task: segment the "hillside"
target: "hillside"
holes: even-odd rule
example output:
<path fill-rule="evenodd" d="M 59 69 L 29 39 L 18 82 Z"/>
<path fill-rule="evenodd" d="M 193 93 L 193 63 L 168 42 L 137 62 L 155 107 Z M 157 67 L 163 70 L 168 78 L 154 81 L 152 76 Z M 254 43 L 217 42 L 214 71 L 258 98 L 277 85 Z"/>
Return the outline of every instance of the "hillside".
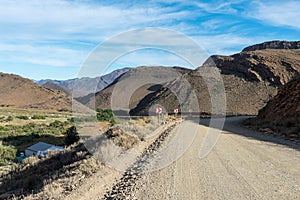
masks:
<path fill-rule="evenodd" d="M 258 117 L 260 119 L 272 121 L 273 120 L 300 119 L 300 80 L 299 78 L 297 79 L 292 81 L 285 85 L 281 88 L 276 96 L 270 100 L 266 106 L 261 110 L 260 111 Z"/>
<path fill-rule="evenodd" d="M 266 49 L 250 51 L 246 51 L 230 56 L 211 56 L 203 65 L 195 70 L 188 73 L 168 86 L 169 88 L 176 87 L 186 87 L 181 83 L 184 78 L 190 82 L 198 98 L 200 110 L 203 113 L 210 114 L 211 110 L 211 100 L 204 80 L 201 76 L 209 77 L 212 82 L 217 81 L 212 74 L 206 73 L 207 69 L 211 68 L 220 72 L 223 80 L 226 93 L 227 108 L 226 115 L 256 115 L 261 108 L 266 104 L 270 98 L 277 94 L 278 88 L 285 84 L 300 74 L 300 51 L 297 46 L 293 49 L 271 49 L 267 48 L 268 45 L 261 45 L 266 46 Z M 143 99 L 141 104 L 130 112 L 134 115 L 142 115 L 146 114 L 151 106 L 155 104 L 163 105 L 170 113 L 175 108 L 180 108 L 180 104 L 176 100 L 176 95 L 169 90 L 164 88 L 154 93 L 151 98 Z"/>
<path fill-rule="evenodd" d="M 132 109 L 137 106 L 142 99 L 155 92 L 161 88 L 163 84 L 167 83 L 182 75 L 191 70 L 187 69 L 178 67 L 143 67 L 138 67 L 131 70 L 121 76 L 105 89 L 95 94 L 91 94 L 81 98 L 77 98 L 78 101 L 91 107 L 102 108 L 112 108 L 121 110 L 125 110 Z M 114 95 L 114 98 L 111 97 Z"/>
<path fill-rule="evenodd" d="M 66 110 L 72 110 L 72 103 L 71 99 L 67 97 L 67 95 L 62 92 L 55 90 L 49 89 L 38 85 L 32 81 L 28 79 L 23 78 L 17 75 L 10 74 L 0 73 L 0 104 L 3 106 L 8 106 L 22 108 L 32 108 L 43 109 Z"/>
<path fill-rule="evenodd" d="M 247 47 L 242 50 L 244 51 L 253 51 L 257 50 L 272 49 L 300 49 L 300 41 L 280 41 L 276 40 L 278 41 L 271 41 L 258 44 Z"/>
<path fill-rule="evenodd" d="M 42 86 L 49 89 L 56 90 L 60 91 L 70 96 L 72 96 L 72 91 L 69 89 L 54 83 L 50 81 L 48 82 L 47 82 L 44 84 Z"/>
<path fill-rule="evenodd" d="M 119 69 L 105 75 L 93 78 L 86 77 L 82 78 L 78 78 L 66 80 L 54 80 L 48 79 L 37 81 L 38 85 L 43 85 L 47 83 L 51 82 L 62 87 L 74 92 L 73 95 L 76 97 L 84 96 L 88 94 L 97 92 L 103 89 L 113 82 L 113 81 L 121 75 L 131 69 L 129 68 L 122 68 L 124 69 Z"/>
<path fill-rule="evenodd" d="M 263 109 L 260 110 L 258 116 L 255 118 L 249 119 L 245 121 L 245 125 L 249 126 L 257 130 L 271 134 L 278 135 L 278 134 L 283 135 L 288 139 L 295 140 L 300 139 L 300 78 L 293 80 L 282 87 L 281 87 L 277 95 L 272 98 Z"/>

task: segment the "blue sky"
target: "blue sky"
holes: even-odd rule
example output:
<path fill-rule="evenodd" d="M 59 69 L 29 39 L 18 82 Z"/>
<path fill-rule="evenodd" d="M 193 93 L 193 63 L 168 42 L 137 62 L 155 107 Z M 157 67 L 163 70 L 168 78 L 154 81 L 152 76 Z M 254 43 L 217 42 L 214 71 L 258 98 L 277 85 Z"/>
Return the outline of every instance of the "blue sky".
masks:
<path fill-rule="evenodd" d="M 151 27 L 155 27 L 167 29 L 181 33 L 193 39 L 206 51 L 208 55 L 215 54 L 229 55 L 240 51 L 246 46 L 270 40 L 300 40 L 300 22 L 299 1 L 250 1 L 234 0 L 224 1 L 220 0 L 212 1 L 159 0 L 141 1 L 120 1 L 116 0 L 108 1 L 71 0 L 67 1 L 57 0 L 30 0 L 26 1 L 18 0 L 2 0 L 0 6 L 0 72 L 14 73 L 32 79 L 43 79 L 47 78 L 58 79 L 76 78 L 82 64 L 91 52 L 100 44 L 112 37 L 130 30 Z M 117 68 L 144 65 L 166 65 L 170 66 L 179 65 L 189 67 L 187 63 L 173 55 L 162 51 L 152 51 L 142 50 L 130 53 L 115 61 L 107 72 Z"/>

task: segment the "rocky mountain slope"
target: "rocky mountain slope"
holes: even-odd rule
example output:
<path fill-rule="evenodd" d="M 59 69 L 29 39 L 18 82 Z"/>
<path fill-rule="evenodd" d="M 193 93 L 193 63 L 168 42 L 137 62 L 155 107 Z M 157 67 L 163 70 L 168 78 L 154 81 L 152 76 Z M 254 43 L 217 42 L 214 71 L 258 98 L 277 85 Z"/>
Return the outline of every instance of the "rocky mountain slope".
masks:
<path fill-rule="evenodd" d="M 222 82 L 226 93 L 226 103 L 217 102 L 217 107 L 226 107 L 226 115 L 257 115 L 258 111 L 265 106 L 270 99 L 277 94 L 278 89 L 296 77 L 300 75 L 300 55 L 299 42 L 271 41 L 245 48 L 242 52 L 229 56 L 224 56 L 216 55 L 212 56 L 201 66 L 194 70 L 181 70 L 179 74 L 171 80 L 165 80 L 156 85 L 152 84 L 148 85 L 133 81 L 137 77 L 142 80 L 150 74 L 157 73 L 163 79 L 162 67 L 158 68 L 150 67 L 137 68 L 131 72 L 126 73 L 105 89 L 95 95 L 91 94 L 80 99 L 80 101 L 92 107 L 95 105 L 98 108 L 116 108 L 111 104 L 120 105 L 123 103 L 115 101 L 116 97 L 111 97 L 114 91 L 115 85 L 122 86 L 124 91 L 128 91 L 128 87 L 132 85 L 139 85 L 131 95 L 130 103 L 128 103 L 128 93 L 124 96 L 117 96 L 122 101 L 126 101 L 127 105 L 132 115 L 148 115 L 150 110 L 159 105 L 163 107 L 166 112 L 172 113 L 175 108 L 184 109 L 182 105 L 189 105 L 194 95 L 198 101 L 198 106 L 190 112 L 199 112 L 205 115 L 210 115 L 212 108 L 211 97 L 220 100 L 218 96 L 222 95 Z M 207 84 L 214 85 L 210 90 L 216 97 L 211 96 Z M 218 74 L 221 74 L 221 80 L 217 79 Z M 119 110 L 126 106 L 120 106 Z"/>
<path fill-rule="evenodd" d="M 113 82 L 114 80 L 124 73 L 130 70 L 132 68 L 122 68 L 124 69 L 119 69 L 114 71 L 110 73 L 99 77 L 91 78 L 86 77 L 84 78 L 78 78 L 66 80 L 51 80 L 49 79 L 37 81 L 38 85 L 43 85 L 49 82 L 51 82 L 74 92 L 74 96 L 78 97 L 80 96 L 84 96 L 88 94 L 97 92 L 103 89 Z"/>
<path fill-rule="evenodd" d="M 284 135 L 286 137 L 293 140 L 300 139 L 300 78 L 291 81 L 285 85 L 281 87 L 277 95 L 272 98 L 263 109 L 260 110 L 258 116 L 255 118 L 250 119 L 245 122 L 245 124 L 253 128 L 267 133 Z"/>
<path fill-rule="evenodd" d="M 47 82 L 44 84 L 42 86 L 49 89 L 56 90 L 60 91 L 70 96 L 72 96 L 72 90 L 69 89 L 54 83 L 50 81 L 48 82 Z"/>
<path fill-rule="evenodd" d="M 178 67 L 142 67 L 144 66 L 132 69 L 118 78 L 111 84 L 103 90 L 95 94 L 91 94 L 81 98 L 77 98 L 78 101 L 82 103 L 91 107 L 102 108 L 112 108 L 115 110 L 126 110 L 135 108 L 140 102 L 144 98 L 150 95 L 160 89 L 162 85 L 178 77 L 191 70 L 187 69 Z"/>
<path fill-rule="evenodd" d="M 267 49 L 300 49 L 300 41 L 268 41 L 270 42 L 266 42 L 250 46 L 243 49 L 243 51 L 251 51 Z"/>
<path fill-rule="evenodd" d="M 262 119 L 269 120 L 278 120 L 282 119 L 283 120 L 289 118 L 296 118 L 300 119 L 300 78 L 293 80 L 281 88 L 280 89 L 277 95 L 269 101 L 267 105 L 260 111 L 258 117 Z"/>
<path fill-rule="evenodd" d="M 210 114 L 211 110 L 211 99 L 203 77 L 208 77 L 212 82 L 217 81 L 212 74 L 206 73 L 207 69 L 214 68 L 220 72 L 222 77 L 226 93 L 226 115 L 256 115 L 261 108 L 266 104 L 270 98 L 277 94 L 278 88 L 285 84 L 300 74 L 300 51 L 297 46 L 293 49 L 267 49 L 273 43 L 267 43 L 263 45 L 266 49 L 251 51 L 251 48 L 246 51 L 230 56 L 211 56 L 202 66 L 195 70 L 190 72 L 168 86 L 169 88 L 176 87 L 186 87 L 181 83 L 183 79 L 188 80 L 196 94 L 199 102 L 200 112 Z M 146 114 L 151 106 L 155 104 L 163 105 L 168 112 L 172 112 L 174 108 L 180 108 L 181 103 L 176 100 L 176 95 L 170 89 L 162 88 L 145 101 L 145 99 L 141 101 L 142 103 L 131 111 L 132 115 Z M 291 43 L 290 48 L 296 46 Z M 251 47 L 254 49 L 259 47 Z M 217 90 L 218 88 L 213 89 Z"/>
<path fill-rule="evenodd" d="M 0 104 L 4 106 L 8 106 L 22 108 L 35 108 L 42 109 L 65 110 L 72 110 L 72 100 L 64 93 L 60 91 L 56 90 L 49 89 L 38 85 L 32 81 L 13 74 L 0 73 Z"/>

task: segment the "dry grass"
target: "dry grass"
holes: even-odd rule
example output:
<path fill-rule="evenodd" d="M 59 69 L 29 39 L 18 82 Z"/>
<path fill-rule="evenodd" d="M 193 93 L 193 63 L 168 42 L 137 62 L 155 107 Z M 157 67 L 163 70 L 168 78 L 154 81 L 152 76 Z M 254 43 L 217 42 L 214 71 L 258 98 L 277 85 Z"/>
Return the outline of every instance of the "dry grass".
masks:
<path fill-rule="evenodd" d="M 244 120 L 244 125 L 245 125 L 256 130 L 269 134 L 278 135 L 282 135 L 286 137 L 286 139 L 296 140 L 300 140 L 300 119 L 296 118 L 275 119 L 271 120 L 265 120 L 257 118 L 252 118 L 245 121 Z"/>
<path fill-rule="evenodd" d="M 73 190 L 88 176 L 90 176 L 97 171 L 101 167 L 100 163 L 87 152 L 83 145 L 79 145 L 61 152 L 53 154 L 47 158 L 39 159 L 35 157 L 32 157 L 25 159 L 24 163 L 9 174 L 5 176 L 3 181 L 0 185 L 0 192 L 1 194 L 0 199 L 4 197 L 13 198 L 13 193 L 16 199 L 60 199 L 65 195 L 69 194 Z"/>
<path fill-rule="evenodd" d="M 114 144 L 124 148 L 126 149 L 130 149 L 131 148 L 136 144 L 139 142 L 139 138 L 136 136 L 126 133 L 121 129 L 117 127 L 115 127 L 110 129 L 104 134 L 108 137 L 107 138 L 112 140 Z"/>
<path fill-rule="evenodd" d="M 137 136 L 140 140 L 142 140 L 148 135 L 152 133 L 160 126 L 160 123 L 158 123 L 158 119 L 155 117 L 141 117 L 136 119 L 135 119 L 125 123 L 120 124 L 115 126 L 116 128 L 121 130 L 125 133 L 129 135 Z"/>

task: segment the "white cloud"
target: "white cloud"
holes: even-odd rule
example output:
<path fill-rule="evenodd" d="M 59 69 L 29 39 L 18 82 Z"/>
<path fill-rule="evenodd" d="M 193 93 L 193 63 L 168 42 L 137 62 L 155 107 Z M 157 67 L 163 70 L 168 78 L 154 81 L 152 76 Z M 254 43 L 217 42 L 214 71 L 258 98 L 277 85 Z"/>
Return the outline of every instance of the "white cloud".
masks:
<path fill-rule="evenodd" d="M 3 61 L 9 61 L 24 63 L 53 66 L 55 67 L 74 66 L 79 66 L 84 59 L 88 52 L 86 51 L 70 49 L 64 47 L 52 46 L 29 45 L 27 44 L 14 44 L 0 43 L 0 59 Z"/>
<path fill-rule="evenodd" d="M 238 33 L 214 35 L 214 29 L 221 26 L 225 28 L 229 26 L 234 22 L 219 18 L 204 22 L 200 18 L 208 13 L 214 13 L 235 14 L 234 5 L 240 3 L 240 0 L 221 1 L 210 3 L 205 3 L 197 1 L 169 0 L 153 0 L 148 3 L 135 2 L 131 4 L 120 5 L 112 2 L 104 4 L 98 2 L 92 3 L 88 1 L 74 1 L 52 0 L 45 1 L 33 0 L 24 1 L 20 0 L 2 0 L 0 6 L 0 64 L 12 62 L 43 65 L 56 67 L 73 66 L 79 67 L 83 63 L 89 52 L 97 44 L 121 32 L 137 28 L 152 27 L 160 27 L 167 28 L 188 34 L 209 54 L 229 54 L 234 53 L 243 46 L 263 41 L 262 38 L 238 36 Z M 149 43 L 159 45 L 163 50 L 166 46 L 183 50 L 191 57 L 193 50 L 179 37 L 168 35 L 168 41 L 161 39 L 163 35 L 157 31 L 152 34 L 144 35 L 136 34 L 114 41 L 114 45 L 118 45 L 124 49 L 133 45 L 137 37 L 146 47 Z M 173 56 L 160 57 L 155 54 L 138 54 L 131 54 L 120 63 L 134 65 L 134 63 L 157 64 L 162 63 L 172 65 L 180 62 Z M 266 14 L 262 12 L 268 4 L 257 4 L 259 8 L 257 16 L 262 15 L 260 19 L 273 20 L 272 13 Z M 295 14 L 284 14 L 294 18 L 290 20 L 294 23 L 299 15 L 294 12 L 292 8 L 288 6 L 282 8 L 291 11 Z M 108 49 L 101 56 L 110 58 L 112 49 Z M 274 20 L 284 24 L 285 18 Z M 166 7 L 165 3 L 176 3 Z M 133 58 L 138 58 L 135 63 Z M 154 56 L 152 61 L 150 55 Z"/>
<path fill-rule="evenodd" d="M 248 16 L 262 21 L 276 26 L 286 26 L 293 27 L 299 29 L 300 29 L 300 22 L 299 24 L 300 14 L 299 10 L 300 8 L 300 2 L 298 1 L 276 1 L 260 2 L 256 1 L 253 7 L 250 12 L 249 10 Z"/>
<path fill-rule="evenodd" d="M 116 6 L 110 6 L 84 3 L 69 1 L 61 1 L 57 0 L 49 1 L 38 1 L 34 0 L 24 1 L 16 0 L 14 1 L 5 1 L 0 3 L 0 23 L 3 28 L 0 32 L 3 39 L 4 38 L 13 40 L 18 39 L 32 39 L 36 40 L 51 39 L 88 39 L 96 41 L 102 40 L 103 38 L 134 27 L 151 25 L 154 21 L 156 25 L 163 24 L 173 19 L 181 18 L 189 14 L 184 11 L 175 11 L 171 8 L 139 6 L 128 9 L 121 8 Z"/>
<path fill-rule="evenodd" d="M 6 1 L 1 1 L 0 8 L 0 52 L 1 50 L 0 60 L 4 63 L 14 62 L 56 66 L 78 66 L 82 63 L 89 52 L 97 43 L 123 31 L 130 29 L 151 26 L 166 26 L 176 19 L 182 19 L 188 16 L 189 12 L 174 9 L 169 7 L 146 6 L 141 5 L 125 9 L 115 4 L 102 5 L 95 3 L 88 3 L 84 1 L 70 1 L 54 0 L 48 1 L 30 0 L 26 1 L 18 0 Z M 83 45 L 81 41 L 89 42 L 88 46 Z"/>

